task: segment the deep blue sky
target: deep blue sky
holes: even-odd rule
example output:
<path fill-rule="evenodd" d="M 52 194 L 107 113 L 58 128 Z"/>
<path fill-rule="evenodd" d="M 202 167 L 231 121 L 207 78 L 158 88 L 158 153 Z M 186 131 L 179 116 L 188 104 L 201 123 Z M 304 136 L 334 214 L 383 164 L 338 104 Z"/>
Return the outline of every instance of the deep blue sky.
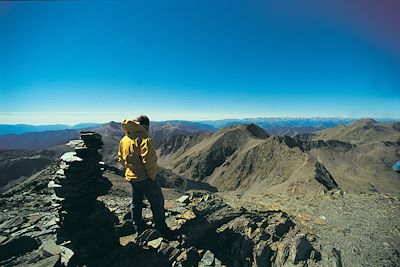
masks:
<path fill-rule="evenodd" d="M 0 2 L 0 123 L 66 123 L 117 120 L 143 113 L 156 120 L 171 119 L 208 119 L 283 116 L 297 117 L 314 116 L 385 117 L 400 118 L 400 0 L 311 1 L 232 1 L 186 1 L 78 2 Z"/>

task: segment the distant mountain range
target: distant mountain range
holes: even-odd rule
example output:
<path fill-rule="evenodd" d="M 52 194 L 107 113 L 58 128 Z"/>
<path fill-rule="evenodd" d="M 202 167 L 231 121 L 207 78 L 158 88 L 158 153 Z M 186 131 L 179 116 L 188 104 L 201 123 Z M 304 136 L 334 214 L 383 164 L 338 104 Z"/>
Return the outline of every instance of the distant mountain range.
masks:
<path fill-rule="evenodd" d="M 53 130 L 37 132 L 28 132 L 17 134 L 10 134 L 0 135 L 0 150 L 11 150 L 15 149 L 32 150 L 52 148 L 52 147 L 65 144 L 72 139 L 79 138 L 79 134 L 81 130 L 92 130 L 104 136 L 106 143 L 118 144 L 119 140 L 124 134 L 120 123 L 114 122 L 113 121 L 105 124 L 86 124 L 87 127 L 71 129 Z M 182 121 L 167 121 L 163 122 L 151 122 L 150 131 L 151 136 L 157 145 L 162 142 L 168 137 L 176 135 L 186 135 L 190 136 L 215 131 L 216 129 L 208 125 L 194 122 Z"/>
<path fill-rule="evenodd" d="M 292 136 L 303 134 L 309 134 L 340 125 L 343 127 L 355 121 L 355 119 L 343 118 L 285 118 L 258 118 L 236 119 L 192 122 L 194 121 L 171 120 L 159 122 L 155 121 L 151 123 L 150 134 L 154 141 L 159 145 L 167 138 L 178 135 L 192 136 L 204 133 L 209 133 L 214 132 L 221 128 L 235 125 L 254 124 L 264 129 L 269 135 Z M 62 124 L 37 126 L 24 124 L 10 125 L 0 125 L 0 150 L 15 149 L 24 149 L 29 150 L 44 149 L 64 144 L 69 140 L 78 137 L 81 130 L 93 130 L 100 133 L 105 136 L 114 136 L 113 140 L 118 140 L 123 134 L 121 124 L 117 122 L 110 122 L 105 124 L 93 123 L 83 123 L 72 126 Z M 376 120 L 380 122 L 392 122 L 395 120 L 383 118 Z"/>
<path fill-rule="evenodd" d="M 258 118 L 231 119 L 216 120 L 212 120 L 198 121 L 201 123 L 206 124 L 212 126 L 216 128 L 220 128 L 233 125 L 244 124 L 249 124 L 253 123 L 257 125 L 262 128 L 266 129 L 277 127 L 304 127 L 327 128 L 332 128 L 342 124 L 347 125 L 360 119 L 355 118 L 333 117 L 322 117 L 302 118 L 280 117 L 267 117 L 263 118 Z M 376 121 L 381 122 L 390 122 L 399 121 L 400 119 L 382 118 L 377 118 Z"/>
<path fill-rule="evenodd" d="M 157 146 L 159 157 L 159 165 L 185 178 L 199 182 L 207 183 L 221 191 L 235 191 L 239 193 L 257 193 L 280 192 L 284 194 L 295 194 L 307 192 L 313 194 L 322 190 L 338 187 L 355 192 L 368 192 L 373 191 L 395 193 L 400 193 L 400 186 L 397 175 L 390 168 L 400 158 L 400 122 L 387 122 L 381 123 L 371 119 L 365 119 L 327 129 L 328 121 L 321 119 L 320 127 L 315 121 L 313 126 L 278 126 L 266 129 L 252 123 L 246 124 L 237 124 L 231 120 L 232 125 L 217 129 L 221 124 L 210 125 L 205 123 L 182 121 L 152 122 L 150 133 Z M 79 138 L 80 129 L 66 129 L 51 131 L 0 135 L 0 150 L 6 150 L 0 156 L 3 160 L 0 170 L 13 175 L 3 177 L 3 184 L 15 179 L 14 174 L 21 164 L 25 166 L 31 164 L 26 173 L 17 175 L 27 176 L 71 149 L 65 145 L 69 140 Z M 118 168 L 117 157 L 118 144 L 123 134 L 120 123 L 110 122 L 105 124 L 84 128 L 102 134 L 104 146 L 101 152 L 108 166 Z M 37 150 L 32 152 L 16 151 L 16 149 Z M 52 154 L 39 152 L 43 149 L 49 150 Z M 274 131 L 283 133 L 282 135 L 270 134 Z M 337 119 L 334 123 L 345 122 Z M 307 132 L 310 128 L 314 129 L 311 133 Z M 278 119 L 277 123 L 284 123 Z"/>
<path fill-rule="evenodd" d="M 195 132 L 199 131 L 210 132 L 228 126 L 243 124 L 249 124 L 253 123 L 266 130 L 269 134 L 284 135 L 288 135 L 292 136 L 299 134 L 309 133 L 328 128 L 332 128 L 338 125 L 347 125 L 359 119 L 352 118 L 332 117 L 295 118 L 285 117 L 267 117 L 265 118 L 254 118 L 234 119 L 212 120 L 196 121 L 178 120 L 156 121 L 152 121 L 152 125 L 163 127 L 166 125 L 169 127 L 173 126 L 178 130 L 182 129 L 189 132 Z M 60 130 L 94 128 L 108 123 L 80 123 L 75 125 L 57 124 L 52 125 L 6 124 L 0 124 L 0 135 L 13 134 L 19 134 L 31 132 L 39 132 Z M 400 121 L 400 119 L 381 118 L 377 118 L 376 121 L 381 122 L 391 122 Z"/>
<path fill-rule="evenodd" d="M 13 134 L 20 134 L 30 132 L 36 132 L 53 131 L 57 130 L 74 129 L 80 129 L 94 127 L 101 125 L 100 123 L 79 123 L 81 124 L 71 125 L 60 124 L 48 125 L 40 125 L 18 124 L 13 125 L 9 124 L 0 124 L 0 135 Z"/>

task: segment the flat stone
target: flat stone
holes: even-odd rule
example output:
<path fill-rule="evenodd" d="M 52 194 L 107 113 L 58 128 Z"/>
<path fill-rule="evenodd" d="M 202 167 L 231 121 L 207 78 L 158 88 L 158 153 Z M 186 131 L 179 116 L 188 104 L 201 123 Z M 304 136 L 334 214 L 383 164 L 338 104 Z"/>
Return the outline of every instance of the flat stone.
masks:
<path fill-rule="evenodd" d="M 61 249 L 53 240 L 49 240 L 42 244 L 42 245 L 39 249 L 40 253 L 45 257 L 49 257 L 54 255 L 58 255 L 61 254 L 62 250 Z"/>
<path fill-rule="evenodd" d="M 134 235 L 129 235 L 127 236 L 123 236 L 119 238 L 119 242 L 121 246 L 125 246 L 131 242 L 135 242 L 136 239 Z"/>
<path fill-rule="evenodd" d="M 203 256 L 201 260 L 201 264 L 204 266 L 213 266 L 214 260 L 215 259 L 214 255 L 211 251 L 207 250 Z"/>
<path fill-rule="evenodd" d="M 4 222 L 0 225 L 0 230 L 12 228 L 21 225 L 26 222 L 25 218 L 20 217 L 17 217 L 10 219 Z"/>
<path fill-rule="evenodd" d="M 68 266 L 71 259 L 74 255 L 74 252 L 70 249 L 66 247 L 62 246 L 59 246 L 62 252 L 61 255 L 61 262 L 64 266 Z"/>
<path fill-rule="evenodd" d="M 222 267 L 222 263 L 219 259 L 215 258 L 215 262 L 214 266 L 217 267 Z"/>
<path fill-rule="evenodd" d="M 51 220 L 47 222 L 44 226 L 44 227 L 49 228 L 57 224 L 57 223 L 56 219 L 51 219 Z"/>
<path fill-rule="evenodd" d="M 81 131 L 80 136 L 82 140 L 93 140 L 97 141 L 101 140 L 101 136 L 98 134 L 92 131 Z"/>
<path fill-rule="evenodd" d="M 191 210 L 189 210 L 185 212 L 182 216 L 184 219 L 189 220 L 194 219 L 196 218 L 196 214 Z"/>
<path fill-rule="evenodd" d="M 56 229 L 52 228 L 54 229 L 45 230 L 41 231 L 33 231 L 25 234 L 23 235 L 28 236 L 34 238 L 45 235 L 47 235 L 55 233 Z"/>
<path fill-rule="evenodd" d="M 50 267 L 59 266 L 60 259 L 60 255 L 55 255 L 50 257 L 49 257 L 39 261 L 32 265 L 28 265 L 30 266 L 35 267 Z"/>
<path fill-rule="evenodd" d="M 0 235 L 0 244 L 7 240 L 9 238 L 6 236 Z"/>
<path fill-rule="evenodd" d="M 176 259 L 176 261 L 181 262 L 186 260 L 187 259 L 187 255 L 186 251 L 182 251 L 178 256 Z"/>
<path fill-rule="evenodd" d="M 158 252 L 166 251 L 165 250 L 170 247 L 168 243 L 166 242 L 161 242 L 160 247 L 159 245 Z"/>
<path fill-rule="evenodd" d="M 53 188 L 58 188 L 63 187 L 61 185 L 57 184 L 53 181 L 50 181 L 48 184 L 48 188 L 52 189 Z"/>
<path fill-rule="evenodd" d="M 180 251 L 179 249 L 173 248 L 168 257 L 168 259 L 170 262 L 174 261 L 177 257 L 179 255 Z"/>
<path fill-rule="evenodd" d="M 37 225 L 34 225 L 27 227 L 12 233 L 11 235 L 12 237 L 21 236 L 26 233 L 31 232 L 37 229 L 39 229 L 35 226 Z"/>
<path fill-rule="evenodd" d="M 163 238 L 161 237 L 158 238 L 150 241 L 146 244 L 150 247 L 152 247 L 156 249 L 160 246 L 163 240 Z"/>
<path fill-rule="evenodd" d="M 53 194 L 51 197 L 52 201 L 57 202 L 58 201 L 62 201 L 66 199 L 64 198 L 59 197 L 55 194 Z"/>
<path fill-rule="evenodd" d="M 75 148 L 84 146 L 84 144 L 83 140 L 71 140 L 65 145 Z"/>
<path fill-rule="evenodd" d="M 82 159 L 76 156 L 76 152 L 67 152 L 61 156 L 61 160 L 65 162 L 70 163 L 78 161 L 82 161 Z"/>
<path fill-rule="evenodd" d="M 153 229 L 146 229 L 139 237 L 139 238 L 141 244 L 145 244 L 145 243 L 158 238 L 161 237 L 160 233 L 157 231 Z"/>
<path fill-rule="evenodd" d="M 175 248 L 176 248 L 180 245 L 179 241 L 174 240 L 174 241 L 169 242 L 169 245 Z"/>
<path fill-rule="evenodd" d="M 187 195 L 184 195 L 177 199 L 178 202 L 183 203 L 187 203 L 191 200 L 188 198 L 191 198 Z"/>
<path fill-rule="evenodd" d="M 40 220 L 42 217 L 38 215 L 32 215 L 28 217 L 29 219 L 28 223 L 33 224 Z"/>

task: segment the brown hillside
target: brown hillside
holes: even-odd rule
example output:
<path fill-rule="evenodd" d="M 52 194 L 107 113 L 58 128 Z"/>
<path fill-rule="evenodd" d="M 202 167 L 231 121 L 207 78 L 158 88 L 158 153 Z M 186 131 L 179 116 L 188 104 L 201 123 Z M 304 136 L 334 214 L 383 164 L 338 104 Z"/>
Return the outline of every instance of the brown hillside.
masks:
<path fill-rule="evenodd" d="M 221 191 L 236 191 L 242 193 L 278 192 L 285 193 L 310 193 L 321 192 L 324 188 L 337 186 L 327 170 L 313 158 L 296 146 L 296 141 L 289 137 L 269 137 L 259 126 L 252 125 L 238 125 L 224 128 L 214 134 L 204 135 L 199 138 L 175 138 L 159 149 L 160 163 L 187 178 L 207 182 L 216 187 Z"/>
<path fill-rule="evenodd" d="M 253 193 L 272 192 L 310 194 L 318 193 L 323 189 L 329 189 L 337 186 L 351 192 L 368 192 L 375 191 L 396 194 L 400 194 L 400 182 L 399 175 L 391 170 L 391 165 L 400 158 L 400 141 L 395 141 L 399 138 L 399 133 L 392 124 L 381 124 L 371 120 L 361 120 L 349 126 L 340 126 L 314 135 L 308 140 L 303 140 L 286 136 L 282 137 L 275 136 L 267 138 L 267 134 L 259 135 L 249 130 L 249 125 L 240 125 L 224 128 L 213 134 L 203 135 L 195 138 L 182 136 L 168 139 L 159 149 L 159 164 L 172 170 L 187 178 L 207 182 L 216 187 L 221 191 L 236 191 L 240 193 Z M 250 129 L 257 129 L 257 133 L 262 129 L 254 125 Z M 337 139 L 320 140 L 320 137 Z"/>
<path fill-rule="evenodd" d="M 351 143 L 358 144 L 368 143 L 376 141 L 400 141 L 400 131 L 396 129 L 396 124 L 379 123 L 372 119 L 364 119 L 355 122 L 349 125 L 341 125 L 334 128 L 324 130 L 320 132 L 313 135 L 313 140 L 338 140 Z"/>
<path fill-rule="evenodd" d="M 391 167 L 400 157 L 400 131 L 396 128 L 398 123 L 379 123 L 371 119 L 365 119 L 353 123 L 347 126 L 342 125 L 335 128 L 325 130 L 312 136 L 312 141 L 305 141 L 302 145 L 309 153 L 326 167 L 338 183 L 342 185 L 344 188 L 353 192 L 368 192 L 373 191 L 400 194 L 400 178 L 398 174 L 392 171 Z"/>
<path fill-rule="evenodd" d="M 164 164 L 168 167 L 179 173 L 184 175 L 189 178 L 196 180 L 202 180 L 206 177 L 212 174 L 215 169 L 220 166 L 232 155 L 238 150 L 240 150 L 250 143 L 258 142 L 268 137 L 264 130 L 253 124 L 248 125 L 237 125 L 224 128 L 213 134 L 205 135 L 200 138 L 196 138 L 191 142 L 189 142 L 175 153 L 172 155 L 160 155 L 160 164 Z M 164 157 L 169 157 L 167 162 Z"/>

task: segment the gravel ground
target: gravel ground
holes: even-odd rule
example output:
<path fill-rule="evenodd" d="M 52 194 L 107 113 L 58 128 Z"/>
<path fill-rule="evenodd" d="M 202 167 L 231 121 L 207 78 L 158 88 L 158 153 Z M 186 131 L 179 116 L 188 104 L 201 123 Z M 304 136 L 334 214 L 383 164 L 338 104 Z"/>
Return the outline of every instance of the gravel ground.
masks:
<path fill-rule="evenodd" d="M 279 195 L 271 195 L 242 197 L 232 194 L 221 194 L 232 206 L 261 210 L 282 210 L 293 216 L 297 222 L 301 224 L 311 233 L 315 234 L 316 238 L 315 242 L 320 248 L 322 255 L 329 255 L 322 258 L 321 266 L 340 266 L 335 263 L 339 253 L 343 266 L 400 266 L 400 201 L 399 197 L 374 193 L 370 194 L 349 194 L 342 191 L 337 191 L 333 193 L 329 193 L 313 197 L 291 197 Z"/>

